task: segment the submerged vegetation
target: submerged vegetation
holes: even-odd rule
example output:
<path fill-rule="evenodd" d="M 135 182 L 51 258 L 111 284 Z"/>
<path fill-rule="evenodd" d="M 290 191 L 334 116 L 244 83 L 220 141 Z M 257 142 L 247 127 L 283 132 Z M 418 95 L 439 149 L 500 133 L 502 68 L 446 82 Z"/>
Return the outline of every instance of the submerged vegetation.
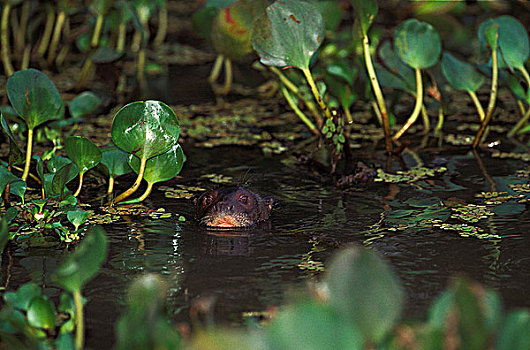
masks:
<path fill-rule="evenodd" d="M 186 49 L 164 47 L 168 25 L 168 1 L 91 1 L 87 9 L 81 1 L 42 2 L 3 0 L 0 37 L 5 91 L 0 109 L 3 140 L 0 169 L 0 253 L 9 242 L 23 248 L 75 248 L 55 271 L 54 282 L 62 291 L 58 298 L 50 298 L 43 287 L 29 282 L 12 291 L 2 291 L 0 318 L 0 348 L 83 349 L 85 334 L 82 289 L 100 270 L 107 253 L 107 236 L 99 224 L 118 222 L 126 215 L 167 216 L 163 209 L 134 206 L 148 198 L 156 184 L 174 179 L 187 162 L 181 140 L 203 147 L 226 145 L 258 145 L 266 156 L 288 152 L 299 156 L 286 158 L 285 166 L 308 164 L 341 189 L 369 179 L 429 194 L 435 189 L 449 193 L 463 188 L 445 176 L 443 186 L 430 180 L 451 171 L 451 166 L 428 168 L 416 155 L 417 148 L 455 145 L 471 154 L 483 170 L 479 151 L 486 150 L 489 156 L 529 162 L 530 109 L 529 40 L 526 24 L 509 14 L 480 19 L 475 32 L 461 27 L 463 39 L 474 42 L 458 52 L 457 38 L 449 37 L 433 17 L 442 12 L 455 24 L 466 2 L 418 2 L 414 6 L 416 18 L 408 18 L 387 29 L 378 25 L 379 5 L 375 0 L 327 1 L 207 0 L 192 17 L 196 37 L 203 36 L 216 54 L 193 51 L 188 61 L 214 62 L 208 79 L 218 100 L 216 106 L 175 106 L 153 99 L 134 101 L 133 86 L 144 91 L 148 74 L 164 70 L 157 60 L 171 62 L 171 54 Z M 404 319 L 404 287 L 387 263 L 371 250 L 351 246 L 336 253 L 329 265 L 307 260 L 305 267 L 325 272 L 321 281 L 290 298 L 287 305 L 265 315 L 266 320 L 237 331 L 201 323 L 211 310 L 197 304 L 190 317 L 192 328 L 176 329 L 165 312 L 167 287 L 161 277 L 148 274 L 130 284 L 126 309 L 116 326 L 116 348 L 255 349 L 325 348 L 348 349 L 530 349 L 530 314 L 528 310 L 503 311 L 498 293 L 465 278 L 457 278 L 432 304 L 422 322 Z M 474 204 L 450 197 L 427 196 L 398 203 L 391 193 L 379 221 L 362 232 L 367 247 L 392 232 L 415 234 L 437 229 L 483 240 L 501 240 L 491 221 L 492 216 L 524 212 L 530 198 L 528 169 L 521 169 L 518 175 L 490 180 L 492 191 L 477 193 Z M 386 156 L 387 166 L 374 171 L 358 161 L 356 151 L 368 142 Z M 234 83 L 234 65 L 257 70 L 265 83 L 257 88 L 243 88 Z M 159 186 L 168 198 L 189 198 L 203 188 L 177 184 L 177 189 Z M 476 111 L 465 122 L 456 115 L 453 103 L 469 100 Z M 496 149 L 491 134 L 512 141 L 521 151 L 512 154 Z M 396 171 L 396 157 L 405 155 L 414 158 L 416 165 Z M 211 184 L 234 181 L 224 174 L 205 174 L 200 177 Z M 508 101 L 515 105 L 517 115 L 508 118 L 497 110 Z M 116 177 L 133 182 L 129 188 L 115 188 Z M 62 73 L 72 66 L 78 67 L 67 80 Z M 410 147 L 420 133 L 420 147 Z M 223 68 L 224 85 L 216 86 Z M 457 134 L 449 133 L 451 123 L 456 125 Z M 143 185 L 144 193 L 130 200 Z M 498 126 L 491 121 L 509 119 Z"/>

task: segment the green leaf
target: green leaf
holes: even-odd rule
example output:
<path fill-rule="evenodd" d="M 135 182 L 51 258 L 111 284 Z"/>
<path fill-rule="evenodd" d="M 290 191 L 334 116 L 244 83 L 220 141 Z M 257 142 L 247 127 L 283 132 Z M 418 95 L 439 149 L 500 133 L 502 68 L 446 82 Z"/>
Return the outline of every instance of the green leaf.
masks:
<path fill-rule="evenodd" d="M 352 5 L 358 19 L 359 19 L 361 26 L 362 35 L 366 36 L 370 27 L 378 13 L 378 6 L 376 0 L 352 0 Z"/>
<path fill-rule="evenodd" d="M 407 92 L 414 94 L 416 93 L 416 80 L 414 70 L 409 66 L 403 62 L 394 50 L 390 41 L 384 41 L 378 48 L 378 53 L 379 57 L 383 60 L 385 67 L 389 70 L 389 74 L 393 74 L 400 78 L 405 86 L 405 89 L 401 88 L 400 89 Z M 378 76 L 380 71 L 378 68 L 377 72 Z"/>
<path fill-rule="evenodd" d="M 9 148 L 8 165 L 15 165 L 20 163 L 24 161 L 23 154 L 21 150 L 18 146 L 16 141 L 7 122 L 2 113 L 0 113 L 1 125 L 5 133 L 8 137 L 9 141 Z"/>
<path fill-rule="evenodd" d="M 251 39 L 251 31 L 255 20 L 263 11 L 269 3 L 267 0 L 239 0 L 224 8 L 218 12 L 213 22 L 211 32 L 211 37 L 213 45 L 217 52 L 230 59 L 237 60 L 242 58 L 252 52 Z"/>
<path fill-rule="evenodd" d="M 51 173 L 55 173 L 60 169 L 66 165 L 72 163 L 71 159 L 65 157 L 59 156 L 54 156 L 48 161 L 46 165 L 49 172 Z"/>
<path fill-rule="evenodd" d="M 25 121 L 29 128 L 32 129 L 41 124 L 49 120 L 62 118 L 64 111 L 64 105 L 58 91 L 52 81 L 43 73 L 35 69 L 26 69 L 16 72 L 8 78 L 7 85 L 7 93 L 12 106 Z"/>
<path fill-rule="evenodd" d="M 342 17 L 342 13 L 341 6 L 340 2 L 334 1 L 312 1 L 313 5 L 319 10 L 323 18 L 326 30 L 332 32 L 336 32 L 340 24 Z"/>
<path fill-rule="evenodd" d="M 344 61 L 339 61 L 332 64 L 329 64 L 326 68 L 326 72 L 336 77 L 339 77 L 350 85 L 352 85 L 358 73 L 358 67 L 351 67 Z"/>
<path fill-rule="evenodd" d="M 181 170 L 186 159 L 181 146 L 177 143 L 168 151 L 162 154 L 147 160 L 146 167 L 143 178 L 149 183 L 154 183 L 166 181 L 176 176 Z M 129 157 L 129 163 L 132 169 L 137 173 L 138 173 L 140 166 L 140 159 L 131 154 Z"/>
<path fill-rule="evenodd" d="M 516 310 L 509 313 L 503 321 L 497 336 L 496 345 L 494 348 L 497 350 L 523 350 L 530 349 L 530 312 L 527 310 Z"/>
<path fill-rule="evenodd" d="M 357 326 L 366 341 L 380 342 L 389 331 L 400 315 L 403 303 L 404 293 L 400 282 L 388 265 L 372 251 L 357 247 L 353 247 L 343 250 L 336 254 L 332 260 L 325 281 L 329 290 L 329 303 L 346 319 Z"/>
<path fill-rule="evenodd" d="M 304 1 L 292 1 L 278 0 L 268 7 L 265 12 L 255 23 L 252 36 L 252 45 L 260 57 L 261 62 L 266 65 L 284 67 L 292 66 L 301 69 L 308 69 L 311 58 L 320 46 L 324 39 L 324 23 L 319 10 L 309 3 Z"/>
<path fill-rule="evenodd" d="M 88 115 L 94 111 L 95 111 L 97 107 L 101 104 L 102 100 L 94 93 L 89 91 L 85 91 L 77 96 L 68 103 L 69 110 L 71 115 L 75 118 L 79 118 Z"/>
<path fill-rule="evenodd" d="M 359 330 L 344 321 L 340 314 L 328 305 L 312 301 L 314 302 L 305 301 L 307 302 L 300 302 L 282 309 L 266 329 L 266 341 L 268 349 L 278 349 L 293 350 L 302 349 L 306 350 L 329 349 L 363 349 L 363 338 Z"/>
<path fill-rule="evenodd" d="M 106 258 L 108 244 L 106 235 L 102 228 L 98 226 L 92 226 L 88 231 L 82 242 L 76 247 L 75 251 L 68 256 L 61 264 L 54 275 L 54 278 L 57 283 L 69 292 L 80 291 L 85 284 L 97 274 Z"/>
<path fill-rule="evenodd" d="M 16 292 L 6 292 L 3 297 L 6 304 L 18 309 L 25 311 L 27 311 L 31 303 L 34 298 L 41 295 L 41 289 L 34 283 L 26 283 L 18 288 Z"/>
<path fill-rule="evenodd" d="M 69 163 L 59 169 L 53 177 L 51 184 L 51 193 L 52 195 L 56 194 L 63 195 L 66 189 L 66 185 L 70 182 L 79 174 L 79 170 L 73 163 Z"/>
<path fill-rule="evenodd" d="M 488 26 L 485 29 L 484 35 L 491 50 L 494 51 L 498 49 L 499 30 L 499 26 L 497 23 L 493 23 Z"/>
<path fill-rule="evenodd" d="M 482 86 L 486 79 L 482 74 L 480 74 L 476 68 L 470 64 L 459 60 L 449 53 L 445 52 L 442 57 L 442 62 L 441 64 L 444 75 L 448 81 L 455 89 L 463 91 L 475 92 Z"/>
<path fill-rule="evenodd" d="M 1 165 L 0 166 L 0 195 L 2 195 L 4 191 L 4 190 L 7 185 L 17 181 L 22 181 L 21 179 L 11 173 L 8 169 Z"/>
<path fill-rule="evenodd" d="M 421 69 L 427 68 L 432 66 L 437 62 L 441 52 L 441 43 L 439 35 L 436 31 L 430 24 L 413 19 L 409 19 L 401 24 L 396 31 L 394 39 L 394 50 L 405 63 L 414 68 Z"/>
<path fill-rule="evenodd" d="M 492 43 L 500 48 L 503 60 L 510 68 L 515 68 L 519 69 L 523 68 L 530 55 L 530 47 L 528 34 L 524 26 L 515 18 L 511 16 L 505 15 L 499 17 L 487 20 L 481 23 L 478 30 L 478 37 L 484 47 L 487 43 L 492 48 Z M 494 43 L 496 35 L 494 27 L 490 29 L 493 32 L 488 35 L 492 38 L 486 39 L 486 30 L 494 24 L 498 26 L 498 43 Z"/>
<path fill-rule="evenodd" d="M 76 231 L 80 228 L 78 227 L 82 225 L 87 221 L 88 217 L 88 213 L 85 211 L 79 208 L 75 208 L 74 210 L 71 210 L 67 212 L 67 218 L 70 223 L 74 225 Z"/>
<path fill-rule="evenodd" d="M 165 152 L 177 143 L 179 135 L 179 125 L 177 117 L 172 109 L 162 102 L 156 101 L 138 101 L 129 104 L 120 109 L 116 114 L 113 121 L 111 133 L 114 143 L 120 148 L 127 152 L 135 155 L 140 158 L 150 158 Z"/>
<path fill-rule="evenodd" d="M 126 174 L 131 172 L 132 170 L 127 161 L 128 156 L 126 152 L 122 150 L 115 147 L 110 147 L 102 150 L 102 155 L 101 164 L 105 166 L 108 172 L 110 177 L 115 177 Z"/>
<path fill-rule="evenodd" d="M 27 311 L 27 318 L 29 325 L 33 327 L 42 329 L 51 330 L 55 328 L 55 308 L 52 302 L 48 298 L 41 296 L 36 296 L 31 302 Z"/>
<path fill-rule="evenodd" d="M 71 136 L 66 139 L 65 144 L 65 149 L 68 156 L 77 166 L 81 174 L 83 174 L 87 171 L 95 166 L 101 161 L 102 155 L 101 151 L 97 145 L 87 138 L 78 136 Z"/>

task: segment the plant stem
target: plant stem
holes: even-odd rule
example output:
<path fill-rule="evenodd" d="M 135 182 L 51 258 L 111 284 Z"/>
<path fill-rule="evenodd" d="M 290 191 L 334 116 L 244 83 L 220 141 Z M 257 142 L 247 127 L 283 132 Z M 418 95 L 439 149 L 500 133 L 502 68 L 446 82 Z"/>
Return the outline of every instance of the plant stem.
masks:
<path fill-rule="evenodd" d="M 523 116 L 509 132 L 507 135 L 510 137 L 514 136 L 528 121 L 530 118 L 530 106 Z"/>
<path fill-rule="evenodd" d="M 468 92 L 468 93 L 472 100 L 476 108 L 479 115 L 480 121 L 483 121 L 485 116 L 484 113 L 484 111 L 482 105 L 479 100 L 475 92 L 469 91 Z"/>
<path fill-rule="evenodd" d="M 80 172 L 79 175 L 79 183 L 78 187 L 76 191 L 73 195 L 75 197 L 77 197 L 79 194 L 81 190 L 83 182 L 83 177 L 84 173 Z"/>
<path fill-rule="evenodd" d="M 159 16 L 157 34 L 156 34 L 154 39 L 153 40 L 153 46 L 156 47 L 160 46 L 164 41 L 167 33 L 168 23 L 168 15 L 167 4 L 164 2 L 161 7 L 159 11 Z"/>
<path fill-rule="evenodd" d="M 268 67 L 273 73 L 277 75 L 280 80 L 289 90 L 298 95 L 299 93 L 299 89 L 276 67 L 272 66 L 268 66 Z"/>
<path fill-rule="evenodd" d="M 396 134 L 391 138 L 394 140 L 398 140 L 414 123 L 417 119 L 421 110 L 423 103 L 423 87 L 422 82 L 421 71 L 419 68 L 415 68 L 416 84 L 417 89 L 416 90 L 416 102 L 415 107 L 411 115 L 407 121 Z"/>
<path fill-rule="evenodd" d="M 344 113 L 346 117 L 347 122 L 348 124 L 352 124 L 353 123 L 353 119 L 350 111 L 348 106 L 344 105 L 343 107 Z"/>
<path fill-rule="evenodd" d="M 84 63 L 79 76 L 78 80 L 76 84 L 76 88 L 79 89 L 85 86 L 88 79 L 89 74 L 92 67 L 92 61 L 91 57 L 87 57 Z"/>
<path fill-rule="evenodd" d="M 22 11 L 20 21 L 20 25 L 18 29 L 18 33 L 15 38 L 15 51 L 18 56 L 20 56 L 25 47 L 25 40 L 27 29 L 27 25 L 29 16 L 30 2 L 29 0 L 24 0 L 22 7 Z"/>
<path fill-rule="evenodd" d="M 0 39 L 1 53 L 4 70 L 7 77 L 11 76 L 15 72 L 11 62 L 9 55 L 9 35 L 8 31 L 9 15 L 11 7 L 10 2 L 6 2 L 3 7 L 1 19 Z"/>
<path fill-rule="evenodd" d="M 26 69 L 29 67 L 29 63 L 30 59 L 31 47 L 29 43 L 25 48 L 23 52 L 22 59 L 20 67 L 21 70 Z"/>
<path fill-rule="evenodd" d="M 58 15 L 56 21 L 52 39 L 49 50 L 48 55 L 47 63 L 50 67 L 54 61 L 62 30 L 66 18 L 66 14 L 64 10 L 61 10 Z"/>
<path fill-rule="evenodd" d="M 215 61 L 209 76 L 208 79 L 209 83 L 215 83 L 217 80 L 219 76 L 224 58 L 224 56 L 222 55 L 218 55 Z"/>
<path fill-rule="evenodd" d="M 222 95 L 226 95 L 230 92 L 232 84 L 233 79 L 232 70 L 232 64 L 230 59 L 226 57 L 224 57 L 224 63 L 225 79 L 223 88 L 220 93 Z"/>
<path fill-rule="evenodd" d="M 307 82 L 309 85 L 313 95 L 317 103 L 320 107 L 322 111 L 323 111 L 326 118 L 332 118 L 331 112 L 324 102 L 320 95 L 318 91 L 318 89 L 314 81 L 311 73 L 308 67 L 301 70 L 303 72 Z"/>
<path fill-rule="evenodd" d="M 498 57 L 497 50 L 492 50 L 492 80 L 490 94 L 490 98 L 484 120 L 482 122 L 473 142 L 472 147 L 476 148 L 480 142 L 481 142 L 487 127 L 491 119 L 495 105 L 496 101 L 497 94 L 498 76 Z"/>
<path fill-rule="evenodd" d="M 149 183 L 148 181 L 147 187 L 144 193 L 139 197 L 133 200 L 129 201 L 126 202 L 129 203 L 137 203 L 141 202 L 147 198 L 150 194 L 152 191 L 154 184 L 155 183 Z"/>
<path fill-rule="evenodd" d="M 72 293 L 74 301 L 75 309 L 75 324 L 76 328 L 75 341 L 75 349 L 79 350 L 83 349 L 84 343 L 84 324 L 83 305 L 81 293 L 78 289 Z"/>
<path fill-rule="evenodd" d="M 281 91 L 288 103 L 291 108 L 295 113 L 309 128 L 312 133 L 318 136 L 320 136 L 320 132 L 319 130 L 307 117 L 298 107 L 295 101 L 294 102 L 286 88 L 286 87 L 282 86 Z"/>
<path fill-rule="evenodd" d="M 114 177 L 110 176 L 109 177 L 107 193 L 110 196 L 112 194 L 115 180 L 114 181 Z"/>
<path fill-rule="evenodd" d="M 30 167 L 31 159 L 32 148 L 33 136 L 33 128 L 28 128 L 27 147 L 26 151 L 26 155 L 24 171 L 21 178 L 24 181 L 26 181 L 28 176 Z"/>
<path fill-rule="evenodd" d="M 525 68 L 523 64 L 519 69 L 523 75 L 526 81 L 527 89 L 530 89 L 530 76 L 528 72 Z"/>
<path fill-rule="evenodd" d="M 45 26 L 43 34 L 37 50 L 37 54 L 39 57 L 43 57 L 49 44 L 53 28 L 53 26 L 55 18 L 55 14 L 52 7 L 51 6 L 47 6 L 47 12 Z"/>
<path fill-rule="evenodd" d="M 390 126 L 386 107 L 382 91 L 378 82 L 374 67 L 372 62 L 369 44 L 369 40 L 367 35 L 363 35 L 363 50 L 366 68 L 369 76 L 373 92 L 376 98 L 377 103 L 381 116 L 383 128 L 385 139 L 385 145 L 387 153 L 392 153 L 392 142 L 390 132 Z"/>
<path fill-rule="evenodd" d="M 98 14 L 91 41 L 91 47 L 93 48 L 97 48 L 99 44 L 99 40 L 103 23 L 104 18 L 102 14 Z"/>
<path fill-rule="evenodd" d="M 132 186 L 132 187 L 127 190 L 113 200 L 111 204 L 115 204 L 123 200 L 128 197 L 138 189 L 143 178 L 143 177 L 145 170 L 147 159 L 148 158 L 142 157 L 138 174 L 138 176 L 135 182 Z"/>
<path fill-rule="evenodd" d="M 421 111 L 422 118 L 424 125 L 423 135 L 424 134 L 428 134 L 430 129 L 430 122 L 427 111 L 424 104 L 422 102 Z"/>
<path fill-rule="evenodd" d="M 118 33 L 118 37 L 116 46 L 116 50 L 119 52 L 124 52 L 126 33 L 126 26 L 124 23 L 120 23 L 119 26 Z"/>
<path fill-rule="evenodd" d="M 440 107 L 438 111 L 438 121 L 436 126 L 434 130 L 434 135 L 436 136 L 440 136 L 441 134 L 444 121 L 444 116 L 443 109 Z"/>

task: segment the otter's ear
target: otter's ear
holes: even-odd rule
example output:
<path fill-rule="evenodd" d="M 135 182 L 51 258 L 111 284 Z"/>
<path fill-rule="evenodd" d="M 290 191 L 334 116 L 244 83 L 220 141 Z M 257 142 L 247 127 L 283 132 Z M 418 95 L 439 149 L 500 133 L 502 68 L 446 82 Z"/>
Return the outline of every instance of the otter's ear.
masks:
<path fill-rule="evenodd" d="M 263 199 L 270 211 L 275 203 L 275 201 L 273 197 L 271 196 L 267 196 L 263 198 Z"/>

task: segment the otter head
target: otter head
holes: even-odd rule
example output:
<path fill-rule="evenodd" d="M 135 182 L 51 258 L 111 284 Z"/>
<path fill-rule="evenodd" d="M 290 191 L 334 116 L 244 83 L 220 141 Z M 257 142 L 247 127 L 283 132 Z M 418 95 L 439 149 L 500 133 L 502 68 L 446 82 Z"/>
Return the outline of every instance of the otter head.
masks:
<path fill-rule="evenodd" d="M 229 228 L 250 226 L 260 221 L 268 219 L 270 215 L 274 201 L 273 197 L 261 197 L 257 194 L 242 187 L 238 186 L 228 186 L 209 191 L 194 200 L 196 207 L 196 215 L 202 224 L 211 227 Z"/>

